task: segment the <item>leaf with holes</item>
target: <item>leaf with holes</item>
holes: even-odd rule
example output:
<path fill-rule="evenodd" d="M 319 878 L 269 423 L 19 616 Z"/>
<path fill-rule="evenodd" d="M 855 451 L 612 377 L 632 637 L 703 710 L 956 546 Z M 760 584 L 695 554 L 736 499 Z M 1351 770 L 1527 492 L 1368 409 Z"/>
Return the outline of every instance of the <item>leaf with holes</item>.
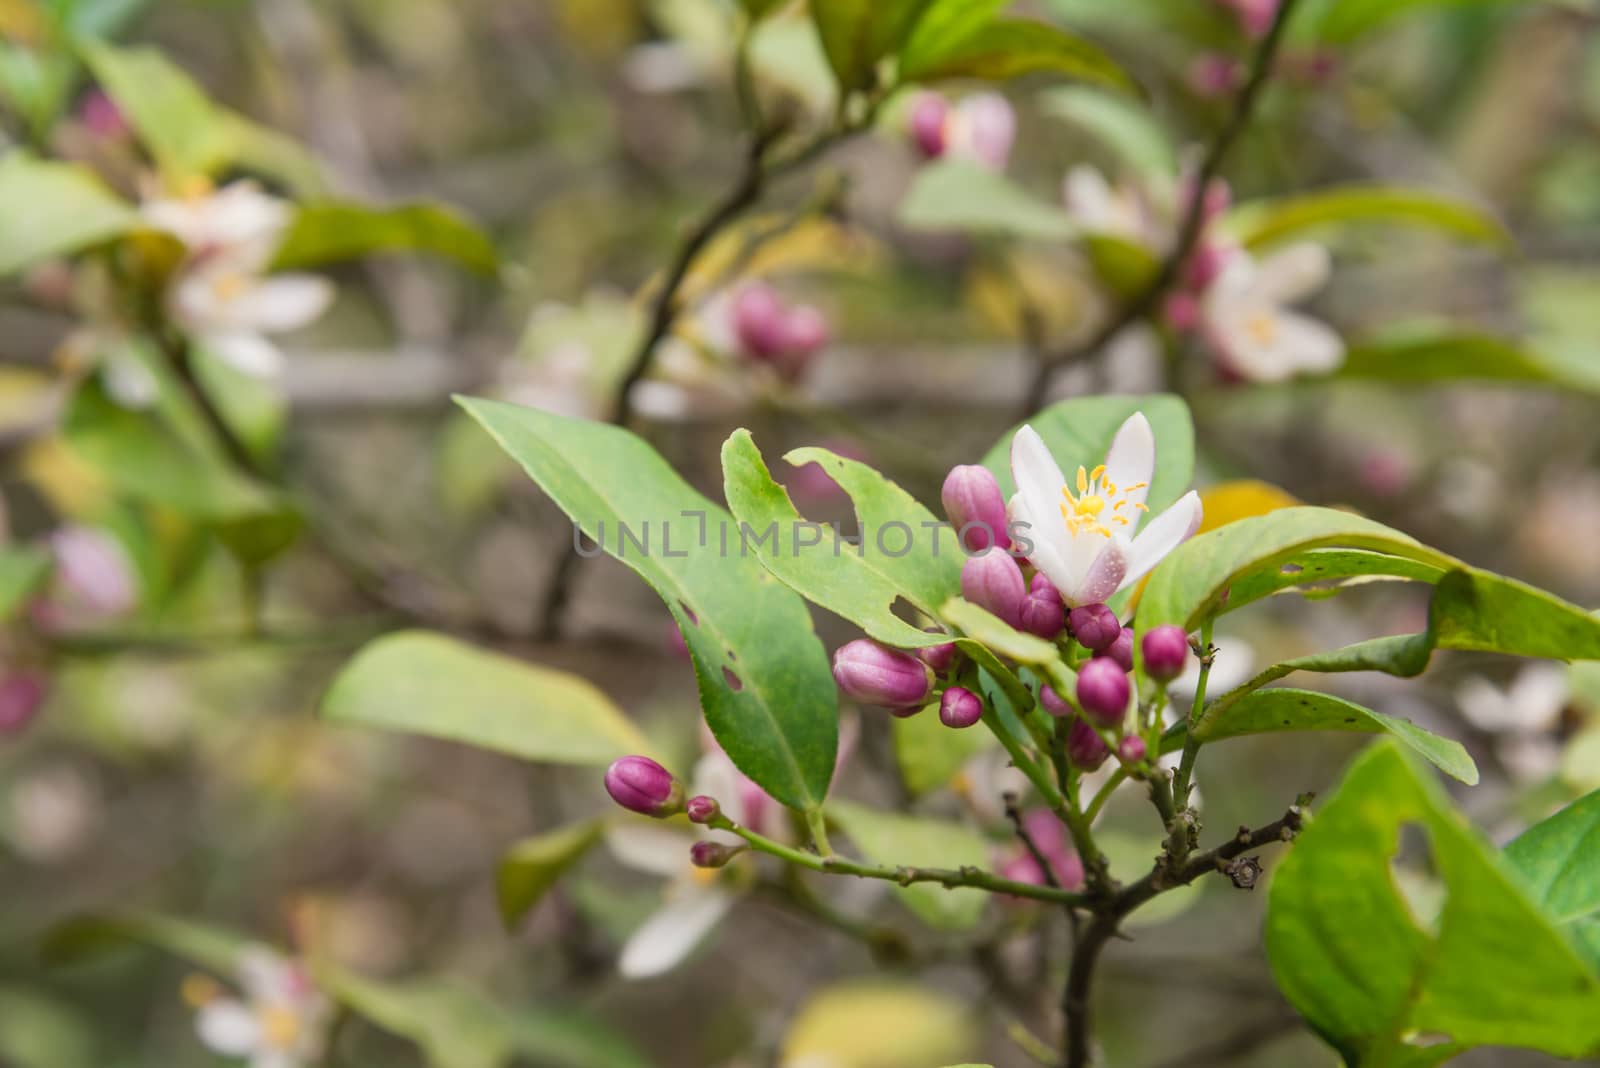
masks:
<path fill-rule="evenodd" d="M 1505 847 L 1504 856 L 1513 868 L 1521 874 L 1535 900 L 1571 938 L 1574 945 L 1596 971 L 1600 973 L 1600 791 L 1595 791 L 1528 829 Z"/>
<path fill-rule="evenodd" d="M 846 802 L 831 802 L 826 809 L 829 820 L 837 824 L 869 860 L 879 865 L 957 868 L 967 866 L 983 868 L 989 864 L 989 847 L 983 836 L 963 824 L 896 814 Z M 988 894 L 974 888 L 945 888 L 935 883 L 918 883 L 896 889 L 906 906 L 932 927 L 957 930 L 971 928 L 981 917 Z"/>
<path fill-rule="evenodd" d="M 626 754 L 649 751 L 644 737 L 607 696 L 583 678 L 480 649 L 438 633 L 407 631 L 381 637 L 358 652 L 334 680 L 322 702 L 323 716 L 334 721 L 418 734 L 473 745 L 532 761 L 601 767 Z"/>
<path fill-rule="evenodd" d="M 1264 733 L 1295 731 L 1339 731 L 1389 734 L 1450 776 L 1469 785 L 1475 785 L 1480 777 L 1473 761 L 1461 743 L 1431 733 L 1404 719 L 1388 716 L 1329 694 L 1289 688 L 1271 688 L 1254 692 L 1232 704 L 1224 713 L 1208 717 L 1195 729 L 1194 736 L 1203 742 Z"/>
<path fill-rule="evenodd" d="M 915 648 L 948 641 L 948 635 L 929 633 L 895 615 L 894 604 L 901 598 L 931 619 L 937 619 L 939 607 L 959 589 L 961 554 L 952 531 L 902 489 L 867 466 L 815 449 L 798 450 L 787 457 L 796 464 L 817 461 L 851 494 L 861 521 L 863 542 L 857 549 L 820 525 L 807 523 L 795 508 L 786 490 L 773 479 L 749 431 L 740 429 L 723 444 L 722 457 L 726 498 L 739 525 L 741 546 L 747 543 L 771 573 L 809 600 L 857 624 L 871 636 L 896 647 Z M 911 530 L 909 548 L 902 554 L 899 529 L 888 546 L 879 545 L 880 535 L 891 522 Z"/>
<path fill-rule="evenodd" d="M 493 401 L 464 398 L 458 400 L 586 534 L 634 571 L 662 597 L 689 645 L 707 725 L 738 768 L 780 802 L 796 808 L 815 808 L 825 796 L 834 770 L 838 731 L 837 697 L 827 658 L 803 601 L 769 574 L 753 556 L 728 513 L 692 489 L 648 444 L 626 430 Z"/>
<path fill-rule="evenodd" d="M 1600 1055 L 1600 979 L 1590 973 L 1497 852 L 1477 834 L 1427 773 L 1419 770 L 1397 744 L 1385 741 L 1359 758 L 1335 793 L 1295 842 L 1272 879 L 1266 925 L 1266 949 L 1280 989 L 1299 1014 L 1352 1065 L 1435 1064 L 1468 1048 L 1487 1045 L 1525 1047 L 1568 1058 Z M 1390 867 L 1406 826 L 1421 827 L 1445 898 L 1437 913 L 1415 914 L 1398 889 Z"/>
<path fill-rule="evenodd" d="M 537 905 L 562 876 L 599 840 L 604 829 L 603 820 L 592 820 L 521 840 L 502 857 L 496 875 L 497 894 L 502 920 L 511 929 Z"/>

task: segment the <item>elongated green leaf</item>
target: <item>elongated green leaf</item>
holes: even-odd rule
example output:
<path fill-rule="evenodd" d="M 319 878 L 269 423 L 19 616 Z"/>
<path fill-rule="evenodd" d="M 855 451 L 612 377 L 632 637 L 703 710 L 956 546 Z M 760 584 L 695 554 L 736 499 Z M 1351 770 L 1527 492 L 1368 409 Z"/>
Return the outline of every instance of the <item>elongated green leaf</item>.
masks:
<path fill-rule="evenodd" d="M 0 622 L 7 622 L 19 612 L 50 575 L 53 563 L 51 554 L 43 549 L 22 545 L 0 547 Z"/>
<path fill-rule="evenodd" d="M 1298 239 L 1326 227 L 1358 223 L 1378 223 L 1427 227 L 1470 241 L 1505 246 L 1511 239 L 1503 225 L 1484 207 L 1457 197 L 1421 189 L 1381 186 L 1343 186 L 1271 201 L 1256 201 L 1239 206 L 1225 219 L 1225 224 L 1248 248 L 1259 248 Z"/>
<path fill-rule="evenodd" d="M 868 859 L 881 865 L 959 868 L 964 866 L 987 867 L 989 860 L 987 843 L 981 835 L 962 824 L 902 815 L 837 800 L 826 807 L 829 820 L 838 824 Z M 976 924 L 982 913 L 988 894 L 973 888 L 946 889 L 935 883 L 917 883 L 896 890 L 905 904 L 929 925 L 943 929 L 966 929 Z"/>
<path fill-rule="evenodd" d="M 902 81 L 923 83 L 950 78 L 974 78 L 998 82 L 1027 74 L 1044 73 L 1124 91 L 1133 89 L 1132 79 L 1104 50 L 1090 40 L 1050 24 L 1027 19 L 999 17 L 968 25 L 962 33 L 948 31 L 926 38 L 914 37 L 902 54 L 899 71 Z"/>
<path fill-rule="evenodd" d="M 809 0 L 809 8 L 830 65 L 842 88 L 849 90 L 867 87 L 877 63 L 898 49 L 930 0 Z"/>
<path fill-rule="evenodd" d="M 651 447 L 625 430 L 491 401 L 461 398 L 460 404 L 485 427 L 583 531 L 642 577 L 663 598 L 686 639 L 694 663 L 707 725 L 741 771 L 782 803 L 804 809 L 821 803 L 833 774 L 837 744 L 837 696 L 827 659 L 804 603 L 763 568 L 729 514 L 690 488 Z"/>
<path fill-rule="evenodd" d="M 0 228 L 0 275 L 7 275 L 51 257 L 66 255 L 136 227 L 139 216 L 86 169 L 72 164 L 41 161 L 19 150 L 0 158 L 0 204 L 7 205 L 5 222 Z"/>
<path fill-rule="evenodd" d="M 1065 240 L 1077 234 L 1075 225 L 1060 207 L 1034 197 L 1005 176 L 967 160 L 949 159 L 922 167 L 898 209 L 898 221 L 909 229 L 937 231 L 964 230 L 1044 240 Z"/>
<path fill-rule="evenodd" d="M 604 826 L 602 820 L 593 820 L 522 840 L 502 857 L 497 873 L 498 901 L 503 922 L 512 928 L 534 907 L 565 873 L 600 839 Z"/>
<path fill-rule="evenodd" d="M 1381 28 L 1394 20 L 1433 8 L 1521 4 L 1528 0 L 1312 0 L 1296 20 L 1296 36 L 1338 45 L 1348 44 L 1365 35 Z"/>
<path fill-rule="evenodd" d="M 1565 373 L 1559 364 L 1554 364 L 1516 342 L 1481 334 L 1455 333 L 1429 336 L 1406 336 L 1361 342 L 1350 349 L 1342 366 L 1335 373 L 1336 377 L 1418 385 L 1436 382 L 1463 381 L 1522 383 L 1533 385 L 1559 384 L 1593 391 L 1594 383 Z"/>
<path fill-rule="evenodd" d="M 1150 112 L 1125 96 L 1086 86 L 1065 86 L 1051 89 L 1039 95 L 1040 107 L 1044 113 L 1060 119 L 1078 128 L 1111 150 L 1126 165 L 1139 173 L 1167 180 L 1179 171 L 1176 155 L 1166 133 Z"/>
<path fill-rule="evenodd" d="M 408 251 L 428 253 L 443 257 L 479 274 L 492 275 L 498 268 L 498 257 L 492 244 L 485 235 L 457 211 L 440 204 L 417 203 L 386 208 L 373 208 L 351 203 L 325 202 L 300 205 L 293 224 L 277 253 L 274 265 L 278 269 L 307 267 L 384 252 Z"/>
<path fill-rule="evenodd" d="M 1505 856 L 1527 880 L 1537 902 L 1556 920 L 1565 921 L 1600 912 L 1600 791 L 1596 791 L 1573 803 L 1552 816 L 1531 827 L 1506 847 Z"/>
<path fill-rule="evenodd" d="M 49 963 L 69 965 L 93 959 L 107 952 L 133 944 L 151 947 L 223 976 L 231 976 L 237 966 L 241 952 L 251 944 L 245 935 L 185 919 L 139 910 L 127 910 L 79 915 L 59 924 L 47 934 L 42 946 L 42 954 Z"/>
<path fill-rule="evenodd" d="M 382 637 L 366 646 L 341 670 L 322 701 L 323 715 L 335 721 L 420 734 L 470 744 L 534 761 L 591 766 L 604 765 L 623 755 L 649 750 L 642 736 L 621 711 L 600 690 L 579 677 L 481 650 L 443 635 L 422 631 L 407 631 Z"/>
<path fill-rule="evenodd" d="M 1435 735 L 1405 720 L 1383 714 L 1325 693 L 1287 688 L 1269 688 L 1252 693 L 1229 706 L 1224 713 L 1208 718 L 1194 729 L 1194 737 L 1206 742 L 1246 735 L 1284 731 L 1345 731 L 1363 733 L 1388 733 L 1447 774 L 1471 786 L 1478 782 L 1478 769 L 1461 743 Z"/>
<path fill-rule="evenodd" d="M 1417 770 L 1395 743 L 1385 742 L 1365 753 L 1286 856 L 1272 880 L 1266 929 L 1266 948 L 1279 986 L 1294 1008 L 1353 1065 L 1433 1064 L 1474 1045 L 1520 1046 L 1574 1058 L 1600 1053 L 1600 986 L 1493 849 L 1467 825 L 1432 779 Z M 1390 866 L 1408 824 L 1423 829 L 1446 897 L 1436 917 L 1414 915 L 1392 881 Z"/>
<path fill-rule="evenodd" d="M 1439 566 L 1368 550 L 1344 549 L 1313 549 L 1298 555 L 1274 568 L 1250 574 L 1231 585 L 1226 607 L 1231 611 L 1273 594 L 1293 590 L 1309 598 L 1327 597 L 1348 589 L 1374 581 L 1417 581 L 1435 584 L 1446 572 Z"/>
<path fill-rule="evenodd" d="M 1082 246 L 1097 277 L 1116 297 L 1129 300 L 1146 288 L 1159 272 L 1160 262 L 1147 247 L 1118 236 L 1104 233 L 1088 233 L 1081 236 Z"/>
<path fill-rule="evenodd" d="M 946 602 L 941 608 L 941 616 L 964 635 L 963 648 L 968 648 L 967 641 L 978 642 L 992 651 L 1018 663 L 1034 667 L 1049 675 L 1052 683 L 1060 692 L 1071 693 L 1075 690 L 1076 676 L 1061 659 L 1056 646 L 1050 641 L 1016 630 L 987 611 L 962 599 L 957 598 Z"/>
<path fill-rule="evenodd" d="M 917 716 L 892 718 L 891 724 L 897 768 L 908 791 L 914 798 L 955 783 L 966 763 L 979 753 L 996 746 L 998 742 L 989 731 L 976 729 L 952 730 L 941 723 L 934 707 L 930 706 Z"/>
<path fill-rule="evenodd" d="M 892 609 L 901 597 L 930 618 L 937 618 L 938 609 L 959 586 L 960 550 L 952 533 L 900 488 L 864 466 L 834 457 L 829 474 L 846 477 L 868 529 L 858 549 L 817 524 L 808 524 L 796 510 L 785 489 L 774 481 L 748 430 L 738 430 L 723 445 L 722 456 L 726 497 L 742 532 L 753 532 L 746 540 L 768 570 L 805 598 L 857 624 L 875 639 L 900 647 L 913 648 L 949 641 L 948 635 L 929 633 L 901 619 Z M 903 543 L 898 528 L 884 551 L 878 535 L 884 522 L 893 520 L 911 529 L 913 551 L 895 556 Z M 802 450 L 790 455 L 796 464 L 828 455 L 819 450 Z M 935 538 L 942 533 L 941 559 L 934 560 Z"/>
<path fill-rule="evenodd" d="M 1037 431 L 1066 476 L 1082 465 L 1087 471 L 1104 462 L 1108 448 L 1123 423 L 1136 412 L 1142 412 L 1150 422 L 1156 441 L 1156 466 L 1147 499 L 1151 514 L 1157 514 L 1189 490 L 1194 470 L 1194 431 L 1187 405 L 1178 397 L 1165 394 L 1144 395 L 1109 395 L 1069 399 L 1054 404 L 1025 421 Z M 1007 498 L 1016 490 L 1010 469 L 1010 449 L 1018 424 L 998 440 L 981 462 L 995 474 Z"/>

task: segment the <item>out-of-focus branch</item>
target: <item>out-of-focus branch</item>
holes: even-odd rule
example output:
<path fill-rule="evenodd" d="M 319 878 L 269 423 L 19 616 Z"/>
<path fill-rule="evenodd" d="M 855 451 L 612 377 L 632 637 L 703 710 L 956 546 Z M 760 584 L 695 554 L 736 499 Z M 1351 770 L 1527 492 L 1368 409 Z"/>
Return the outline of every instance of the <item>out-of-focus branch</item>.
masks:
<path fill-rule="evenodd" d="M 1039 409 L 1055 371 L 1101 352 L 1126 327 L 1154 313 L 1180 276 L 1204 229 L 1205 218 L 1204 205 L 1207 188 L 1219 174 L 1230 152 L 1253 118 L 1260 98 L 1273 71 L 1276 58 L 1298 0 L 1282 0 L 1273 22 L 1255 52 L 1249 74 L 1224 125 L 1208 147 L 1189 191 L 1176 242 L 1154 276 L 1086 340 L 1063 351 L 1044 354 L 1036 363 L 1033 378 L 1024 397 L 1023 416 Z"/>

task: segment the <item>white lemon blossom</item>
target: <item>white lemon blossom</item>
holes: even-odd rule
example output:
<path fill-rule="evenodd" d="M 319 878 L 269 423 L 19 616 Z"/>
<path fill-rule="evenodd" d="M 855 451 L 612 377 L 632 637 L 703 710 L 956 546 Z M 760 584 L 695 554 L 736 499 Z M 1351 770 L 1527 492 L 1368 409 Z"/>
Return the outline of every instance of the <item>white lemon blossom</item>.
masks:
<path fill-rule="evenodd" d="M 1135 413 L 1119 428 L 1103 464 L 1090 471 L 1081 466 L 1070 484 L 1036 431 L 1025 425 L 1014 435 L 1011 452 L 1011 468 L 1018 491 L 1008 504 L 1008 516 L 1033 544 L 1027 560 L 1053 583 L 1069 606 L 1100 603 L 1149 572 L 1159 561 L 1197 531 L 1203 514 L 1198 494 L 1190 492 L 1139 530 L 1156 461 L 1154 433 L 1143 413 Z"/>
<path fill-rule="evenodd" d="M 1321 373 L 1335 370 L 1343 360 L 1346 348 L 1338 333 L 1321 321 L 1288 308 L 1323 287 L 1331 274 L 1331 259 L 1325 247 L 1312 243 L 1294 244 L 1258 260 L 1242 250 L 1235 251 L 1202 298 L 1200 308 L 1201 328 L 1228 369 L 1248 380 L 1267 382 L 1283 381 L 1301 373 Z"/>
<path fill-rule="evenodd" d="M 199 979 L 189 987 L 190 998 L 200 1005 L 195 1025 L 202 1042 L 213 1051 L 226 1056 L 246 1058 L 251 1068 L 302 1068 L 319 1062 L 323 1054 L 332 1012 L 331 1002 L 318 990 L 302 965 L 262 945 L 244 949 L 238 964 L 237 977 L 243 998 L 224 997 L 209 988 L 208 980 Z"/>
<path fill-rule="evenodd" d="M 169 315 L 206 351 L 246 373 L 269 378 L 282 368 L 282 352 L 265 336 L 299 329 L 321 316 L 333 300 L 334 290 L 329 280 L 312 274 L 266 274 L 292 216 L 292 206 L 247 182 L 237 182 L 217 191 L 190 197 L 147 200 L 141 210 L 146 222 L 179 238 L 188 254 L 167 295 Z"/>
<path fill-rule="evenodd" d="M 1068 215 L 1084 232 L 1114 236 L 1149 249 L 1159 255 L 1173 243 L 1173 228 L 1169 218 L 1157 209 L 1153 199 L 1137 186 L 1123 183 L 1113 186 L 1099 170 L 1087 165 L 1077 165 L 1069 170 L 1063 182 L 1063 198 Z"/>
<path fill-rule="evenodd" d="M 1537 663 L 1523 668 L 1505 689 L 1478 675 L 1465 680 L 1457 690 L 1457 704 L 1464 718 L 1477 729 L 1494 735 L 1495 752 L 1515 782 L 1524 783 L 1538 782 L 1555 774 L 1560 768 L 1563 747 L 1555 732 L 1572 692 L 1567 667 L 1554 663 Z"/>
<path fill-rule="evenodd" d="M 614 828 L 607 833 L 607 845 L 623 864 L 668 879 L 664 904 L 629 937 L 620 955 L 619 970 L 627 979 L 642 979 L 665 973 L 682 962 L 734 906 L 744 890 L 731 871 L 698 868 L 691 863 L 689 837 L 654 826 L 629 823 Z M 747 786 L 725 753 L 713 751 L 703 756 L 696 766 L 690 796 L 702 794 L 716 798 L 724 814 L 735 822 L 761 831 L 765 808 L 781 818 L 782 808 Z M 743 845 L 743 840 L 729 832 L 698 828 L 702 837 L 729 846 Z"/>

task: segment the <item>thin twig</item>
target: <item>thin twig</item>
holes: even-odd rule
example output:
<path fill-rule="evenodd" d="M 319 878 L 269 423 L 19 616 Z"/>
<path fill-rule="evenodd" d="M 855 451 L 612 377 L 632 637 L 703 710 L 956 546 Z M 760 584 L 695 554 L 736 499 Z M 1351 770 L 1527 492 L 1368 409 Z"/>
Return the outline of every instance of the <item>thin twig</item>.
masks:
<path fill-rule="evenodd" d="M 1257 49 L 1247 79 L 1222 130 L 1211 143 L 1196 174 L 1182 218 L 1177 240 L 1153 277 L 1084 342 L 1038 360 L 1024 400 L 1022 416 L 1040 408 L 1052 377 L 1057 370 L 1098 353 L 1129 325 L 1150 315 L 1179 278 L 1204 229 L 1206 189 L 1220 172 L 1229 153 L 1251 121 L 1264 88 L 1272 74 L 1278 50 L 1298 0 L 1283 0 L 1270 28 Z"/>
<path fill-rule="evenodd" d="M 1005 813 L 1013 825 L 1015 833 L 1039 868 L 1046 882 L 1050 887 L 1059 888 L 1060 884 L 1048 859 L 1025 827 L 1016 794 L 1008 792 L 1004 795 Z"/>

